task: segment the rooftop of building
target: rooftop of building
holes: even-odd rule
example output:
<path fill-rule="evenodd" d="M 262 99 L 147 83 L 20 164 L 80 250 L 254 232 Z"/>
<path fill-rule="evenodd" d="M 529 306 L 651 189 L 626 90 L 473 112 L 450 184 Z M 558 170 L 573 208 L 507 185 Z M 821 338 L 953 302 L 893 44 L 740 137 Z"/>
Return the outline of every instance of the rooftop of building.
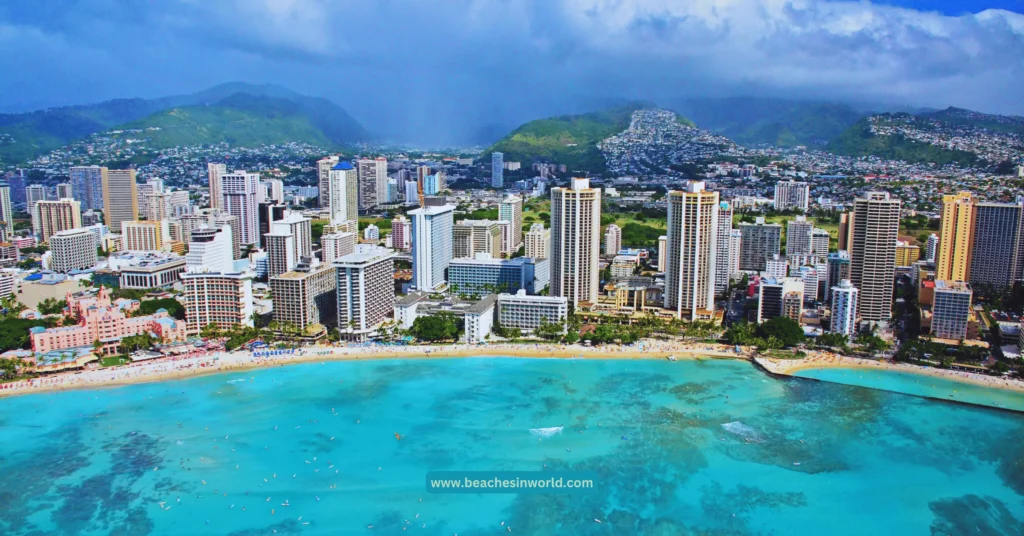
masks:
<path fill-rule="evenodd" d="M 332 170 L 351 170 L 355 169 L 351 163 L 347 161 L 342 161 L 332 167 Z"/>
<path fill-rule="evenodd" d="M 969 293 L 973 291 L 968 283 L 963 281 L 952 281 L 941 280 L 937 281 L 934 281 L 934 287 L 936 292 L 952 292 Z"/>

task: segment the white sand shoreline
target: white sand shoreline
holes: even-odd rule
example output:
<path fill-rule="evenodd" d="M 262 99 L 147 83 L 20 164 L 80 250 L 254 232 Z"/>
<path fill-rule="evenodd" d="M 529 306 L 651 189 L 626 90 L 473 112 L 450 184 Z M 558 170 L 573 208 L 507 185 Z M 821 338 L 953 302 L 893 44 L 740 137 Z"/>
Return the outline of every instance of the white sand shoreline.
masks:
<path fill-rule="evenodd" d="M 264 357 L 268 350 L 217 352 L 189 358 L 166 358 L 123 366 L 64 373 L 10 383 L 0 391 L 0 397 L 77 389 L 101 388 L 195 377 L 209 374 L 265 368 L 318 361 L 486 357 L 537 358 L 629 359 L 664 359 L 671 355 L 680 359 L 745 359 L 749 356 L 744 353 L 736 354 L 730 346 L 714 344 L 676 344 L 645 341 L 642 346 L 619 346 L 589 347 L 576 345 L 508 344 L 425 346 L 408 346 L 308 347 L 295 349 L 293 353 L 280 353 Z"/>
<path fill-rule="evenodd" d="M 93 369 L 9 383 L 0 392 L 0 397 L 81 389 L 94 389 L 195 377 L 212 374 L 265 368 L 320 361 L 494 357 L 524 358 L 639 359 L 665 359 L 671 356 L 680 359 L 750 359 L 770 373 L 794 377 L 801 370 L 827 368 L 869 369 L 879 368 L 964 382 L 991 388 L 1024 392 L 1024 382 L 970 373 L 904 364 L 896 364 L 842 356 L 828 352 L 810 352 L 808 357 L 800 359 L 776 359 L 752 356 L 749 348 L 736 353 L 734 347 L 720 344 L 693 344 L 656 341 L 643 341 L 641 345 L 589 347 L 578 345 L 532 344 L 491 344 L 474 346 L 461 344 L 438 346 L 313 346 L 267 356 L 267 350 L 219 352 L 187 358 L 167 358 L 118 367 Z"/>

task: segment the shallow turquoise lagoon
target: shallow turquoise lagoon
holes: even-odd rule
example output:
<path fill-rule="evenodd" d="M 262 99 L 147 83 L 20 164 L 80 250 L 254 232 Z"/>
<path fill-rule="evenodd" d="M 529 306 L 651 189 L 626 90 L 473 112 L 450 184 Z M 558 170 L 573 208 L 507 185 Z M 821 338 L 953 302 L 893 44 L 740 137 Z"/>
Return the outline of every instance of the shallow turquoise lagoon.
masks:
<path fill-rule="evenodd" d="M 605 534 L 1020 534 L 1024 516 L 1024 415 L 946 403 L 879 390 L 798 379 L 772 379 L 742 361 L 568 360 L 481 358 L 309 364 L 110 389 L 33 395 L 0 400 L 0 534 L 197 534 L 236 535 L 373 534 L 474 535 L 511 533 L 548 535 Z M 438 495 L 425 492 L 425 472 L 458 470 L 591 471 L 598 475 L 597 492 L 572 495 Z M 564 428 L 546 437 L 538 428 Z"/>
<path fill-rule="evenodd" d="M 991 388 L 953 379 L 937 378 L 915 373 L 881 369 L 863 368 L 824 368 L 800 370 L 793 375 L 800 377 L 816 379 L 830 382 L 888 390 L 894 392 L 924 396 L 945 400 L 976 404 L 1020 411 L 1024 411 L 1024 394 L 1016 391 Z"/>

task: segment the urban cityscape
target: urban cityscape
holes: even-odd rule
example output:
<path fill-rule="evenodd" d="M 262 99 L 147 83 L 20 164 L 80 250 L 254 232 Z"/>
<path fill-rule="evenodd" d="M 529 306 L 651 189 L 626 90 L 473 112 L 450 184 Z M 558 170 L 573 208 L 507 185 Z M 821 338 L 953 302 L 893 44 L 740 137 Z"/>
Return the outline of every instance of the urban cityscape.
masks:
<path fill-rule="evenodd" d="M 259 31 L 298 42 L 296 49 L 232 32 L 207 44 L 213 55 L 311 77 L 223 83 L 190 93 L 151 89 L 56 100 L 43 91 L 38 106 L 11 101 L 0 114 L 0 466 L 10 483 L 0 497 L 0 532 L 7 534 L 743 534 L 1019 534 L 1024 517 L 1024 108 L 1000 89 L 907 81 L 904 90 L 834 89 L 796 77 L 757 90 L 754 59 L 743 85 L 694 69 L 707 88 L 671 94 L 636 87 L 681 84 L 669 75 L 650 77 L 664 62 L 658 41 L 709 15 L 696 8 L 667 7 L 677 24 L 635 6 L 588 7 L 591 26 L 643 49 L 619 56 L 583 39 L 570 54 L 593 55 L 636 77 L 628 91 L 582 90 L 604 67 L 556 62 L 527 99 L 495 86 L 490 118 L 463 89 L 490 60 L 476 36 L 433 35 L 461 42 L 467 51 L 442 55 L 448 44 L 423 44 L 455 82 L 407 66 L 386 75 L 397 86 L 444 84 L 465 109 L 429 108 L 436 131 L 414 139 L 425 112 L 411 104 L 402 109 L 414 126 L 383 132 L 394 88 L 299 91 L 336 76 L 304 70 L 336 58 L 281 27 L 293 24 L 326 41 L 306 16 L 365 17 L 332 4 L 299 7 L 271 2 L 278 11 L 238 5 L 227 10 L 276 20 Z M 1021 42 L 1024 15 L 995 5 L 977 13 L 821 0 L 819 8 L 871 15 L 907 33 L 933 25 Z M 774 24 L 801 25 L 806 8 L 742 1 Z M 573 49 L 534 22 L 534 40 L 551 40 L 507 69 Z M 808 72 L 842 81 L 851 53 L 830 50 L 838 68 L 807 58 Z M 384 76 L 364 66 L 386 46 L 372 40 L 342 82 Z M 216 13 L 208 6 L 150 7 L 154 20 Z M 754 31 L 741 7 L 707 1 L 727 22 Z M 605 19 L 620 17 L 647 37 L 622 32 Z M 481 3 L 479 13 L 534 17 Z M 139 19 L 157 35 L 180 35 L 161 23 Z M 913 49 L 894 56 L 913 78 Z M 541 93 L 581 91 L 579 104 Z M 349 92 L 348 111 L 323 96 Z M 545 23 L 559 29 L 568 15 L 552 11 Z M 0 21 L 36 17 L 3 8 Z M 818 24 L 837 34 L 829 11 Z M 472 25 L 463 12 L 446 16 Z"/>

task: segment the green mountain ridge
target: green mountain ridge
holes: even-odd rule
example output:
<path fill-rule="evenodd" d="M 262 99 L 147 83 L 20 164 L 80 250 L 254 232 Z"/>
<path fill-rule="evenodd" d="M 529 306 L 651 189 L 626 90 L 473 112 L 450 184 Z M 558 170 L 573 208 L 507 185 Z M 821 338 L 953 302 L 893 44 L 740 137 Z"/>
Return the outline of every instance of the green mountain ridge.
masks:
<path fill-rule="evenodd" d="M 727 137 L 739 144 L 750 146 L 767 144 L 779 147 L 790 147 L 801 146 L 822 147 L 867 115 L 846 104 L 824 102 L 748 97 L 690 99 L 677 103 L 672 109 L 691 119 L 701 128 Z"/>
<path fill-rule="evenodd" d="M 307 115 L 310 122 L 322 131 L 325 137 L 335 143 L 358 141 L 372 138 L 364 128 L 341 108 L 326 99 L 306 96 L 277 85 L 259 85 L 234 82 L 216 86 L 193 94 L 172 96 L 155 99 L 116 99 L 94 104 L 62 107 L 15 114 L 0 114 L 0 163 L 20 163 L 93 134 L 104 132 L 137 122 L 170 110 L 205 105 L 217 106 L 224 100 L 239 94 L 289 101 L 299 106 L 299 111 Z M 237 102 L 233 105 L 236 111 L 245 107 Z"/>
<path fill-rule="evenodd" d="M 237 93 L 210 105 L 185 106 L 159 112 L 143 119 L 122 125 L 121 130 L 142 130 L 143 132 L 124 132 L 118 136 L 147 139 L 149 147 L 157 148 L 226 142 L 236 146 L 250 146 L 296 142 L 331 147 L 358 140 L 365 136 L 365 131 L 340 108 L 323 105 L 316 107 L 280 98 Z"/>
<path fill-rule="evenodd" d="M 901 135 L 878 136 L 871 132 L 871 118 L 867 117 L 862 119 L 845 131 L 828 145 L 828 150 L 839 155 L 858 157 L 871 156 L 888 159 L 901 160 L 911 163 L 933 163 L 941 166 L 956 162 L 963 165 L 974 165 L 979 163 L 979 157 L 971 152 L 947 149 L 911 139 Z M 882 114 L 874 117 L 898 119 L 913 117 L 909 114 L 900 113 L 896 114 Z"/>
<path fill-rule="evenodd" d="M 606 170 L 605 159 L 596 145 L 601 141 L 628 128 L 634 111 L 658 106 L 647 102 L 635 102 L 601 111 L 572 115 L 566 115 L 530 121 L 522 125 L 484 151 L 484 155 L 494 152 L 502 152 L 506 161 L 519 161 L 526 165 L 535 162 L 551 162 L 565 164 L 570 171 L 580 172 L 601 173 Z M 685 118 L 678 118 L 681 123 L 693 126 L 692 122 Z"/>

